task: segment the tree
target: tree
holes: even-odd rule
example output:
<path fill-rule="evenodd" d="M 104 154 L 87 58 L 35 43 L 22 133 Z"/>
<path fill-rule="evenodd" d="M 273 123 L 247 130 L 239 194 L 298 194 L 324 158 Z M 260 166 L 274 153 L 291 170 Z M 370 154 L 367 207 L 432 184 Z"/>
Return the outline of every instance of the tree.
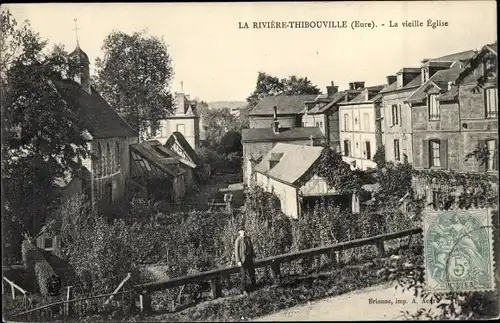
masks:
<path fill-rule="evenodd" d="M 228 108 L 223 109 L 207 109 L 203 111 L 202 117 L 204 126 L 207 127 L 206 134 L 206 141 L 208 142 L 208 146 L 213 148 L 220 146 L 223 135 L 230 131 L 241 132 L 241 124 L 238 118 L 231 114 Z"/>
<path fill-rule="evenodd" d="M 256 106 L 259 101 L 265 97 L 279 95 L 293 95 L 316 94 L 320 94 L 321 92 L 319 88 L 311 83 L 311 81 L 306 77 L 289 76 L 288 78 L 279 79 L 278 77 L 272 76 L 264 72 L 259 72 L 257 79 L 256 87 L 252 94 L 247 99 L 249 106 L 249 110 Z"/>
<path fill-rule="evenodd" d="M 45 53 L 47 42 L 31 29 L 28 21 L 19 27 L 9 11 L 1 11 L 1 39 L 2 49 L 7 49 L 6 55 L 2 52 L 2 78 L 1 100 L 2 114 L 2 181 L 3 195 L 2 230 L 10 235 L 5 244 L 10 245 L 16 255 L 20 248 L 16 247 L 22 232 L 26 231 L 32 235 L 36 234 L 46 215 L 59 204 L 59 192 L 53 181 L 57 178 L 63 177 L 67 172 L 76 174 L 81 166 L 81 162 L 89 153 L 83 126 L 70 106 L 61 99 L 59 92 L 55 89 L 53 81 L 61 77 L 71 77 L 77 69 L 68 61 L 68 55 L 62 46 L 56 46 L 49 52 Z"/>
<path fill-rule="evenodd" d="M 104 52 L 104 59 L 96 59 L 97 74 L 96 81 L 97 88 L 106 100 L 143 138 L 147 137 L 147 130 L 149 126 L 157 127 L 161 119 L 173 112 L 173 98 L 168 88 L 173 76 L 172 62 L 163 38 L 148 36 L 144 32 L 136 32 L 131 35 L 114 30 L 104 41 L 102 48 Z"/>

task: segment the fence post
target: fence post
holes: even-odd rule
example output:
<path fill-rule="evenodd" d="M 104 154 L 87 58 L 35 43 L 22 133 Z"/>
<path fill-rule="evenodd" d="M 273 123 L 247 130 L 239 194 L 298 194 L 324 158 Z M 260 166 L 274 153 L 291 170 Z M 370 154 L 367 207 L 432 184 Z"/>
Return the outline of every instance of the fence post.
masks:
<path fill-rule="evenodd" d="M 281 280 L 280 262 L 272 262 L 270 266 L 271 268 L 271 272 L 273 280 L 275 285 L 279 285 Z"/>
<path fill-rule="evenodd" d="M 68 303 L 66 303 L 66 314 L 67 316 L 71 316 L 72 312 L 72 305 L 69 301 L 73 298 L 72 297 L 73 292 L 71 286 L 67 286 L 67 294 L 66 301 L 68 301 Z"/>
<path fill-rule="evenodd" d="M 213 300 L 222 296 L 222 291 L 220 277 L 210 278 L 210 283 L 212 295 Z"/>
<path fill-rule="evenodd" d="M 13 284 L 9 285 L 11 286 L 11 289 L 12 299 L 15 299 L 15 289 Z"/>
<path fill-rule="evenodd" d="M 151 298 L 150 294 L 146 291 L 142 291 L 139 297 L 140 301 L 140 308 L 141 312 L 146 313 L 148 313 L 152 311 L 151 304 Z"/>
<path fill-rule="evenodd" d="M 376 245 L 378 256 L 382 258 L 385 257 L 385 253 L 384 242 L 383 240 L 376 242 Z"/>

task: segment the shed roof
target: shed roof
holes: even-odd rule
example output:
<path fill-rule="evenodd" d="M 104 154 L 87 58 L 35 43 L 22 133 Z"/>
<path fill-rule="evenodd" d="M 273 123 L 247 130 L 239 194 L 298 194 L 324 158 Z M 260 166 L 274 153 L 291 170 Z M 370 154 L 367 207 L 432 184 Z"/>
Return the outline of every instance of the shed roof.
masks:
<path fill-rule="evenodd" d="M 323 147 L 303 145 L 296 145 L 292 144 L 278 143 L 263 159 L 254 169 L 255 171 L 276 179 L 291 185 L 294 185 L 297 181 L 301 179 L 320 157 Z M 269 170 L 269 161 L 277 154 L 282 154 L 282 156 L 278 163 Z"/>
<path fill-rule="evenodd" d="M 159 169 L 173 177 L 177 177 L 180 172 L 175 169 L 175 167 L 172 167 L 172 164 L 178 164 L 178 160 L 172 163 L 172 158 L 162 156 L 154 149 L 152 145 L 147 142 L 142 142 L 140 143 L 131 144 L 130 147 L 131 150 L 136 153 Z"/>
<path fill-rule="evenodd" d="M 273 107 L 276 106 L 278 115 L 283 114 L 300 114 L 304 107 L 305 101 L 312 101 L 316 99 L 319 95 L 281 95 L 277 96 L 269 96 L 262 99 L 258 103 L 252 110 L 249 114 L 250 116 L 255 115 L 273 115 L 274 111 Z"/>
<path fill-rule="evenodd" d="M 203 163 L 200 158 L 185 138 L 182 133 L 176 131 L 172 133 L 170 137 L 167 140 L 164 146 L 165 148 L 170 149 L 173 145 L 176 141 L 196 165 L 200 165 Z"/>

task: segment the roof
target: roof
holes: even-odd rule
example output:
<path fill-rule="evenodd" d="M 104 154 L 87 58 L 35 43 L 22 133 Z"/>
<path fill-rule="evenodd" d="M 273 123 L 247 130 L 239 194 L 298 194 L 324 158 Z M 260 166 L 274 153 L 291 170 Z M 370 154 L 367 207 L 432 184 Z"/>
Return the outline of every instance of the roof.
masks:
<path fill-rule="evenodd" d="M 408 97 L 405 101 L 410 102 L 419 102 L 425 99 L 427 95 L 427 91 L 430 86 L 436 87 L 440 90 L 448 90 L 448 82 L 452 82 L 456 80 L 460 74 L 464 69 L 462 68 L 453 68 L 451 69 L 447 69 L 438 71 L 426 82 L 416 91 L 412 95 Z"/>
<path fill-rule="evenodd" d="M 277 108 L 277 114 L 300 114 L 304 107 L 304 101 L 311 101 L 315 100 L 318 95 L 292 95 L 288 96 L 284 95 L 279 96 L 270 96 L 266 97 L 259 101 L 257 105 L 253 108 L 249 115 L 273 115 L 274 113 L 273 107 L 276 106 Z"/>
<path fill-rule="evenodd" d="M 293 185 L 299 180 L 300 180 L 319 158 L 324 147 L 279 143 L 272 148 L 259 164 L 255 166 L 254 171 L 258 172 L 283 182 Z M 269 169 L 269 161 L 273 154 L 283 154 L 280 160 L 273 168 Z"/>
<path fill-rule="evenodd" d="M 317 105 L 313 108 L 310 110 L 306 112 L 309 114 L 321 114 L 327 111 L 345 98 L 345 93 L 344 91 L 340 91 L 331 96 L 328 103 L 325 105 Z"/>
<path fill-rule="evenodd" d="M 397 81 L 387 86 L 382 90 L 381 89 L 380 93 L 386 93 L 390 92 L 403 90 L 412 89 L 421 85 L 421 78 L 420 74 L 414 78 L 404 86 L 400 88 L 397 88 Z"/>
<path fill-rule="evenodd" d="M 189 157 L 196 165 L 200 165 L 204 163 L 202 161 L 200 158 L 191 146 L 187 141 L 181 132 L 173 132 L 164 145 L 165 148 L 169 149 L 173 146 L 174 142 L 177 142 Z"/>
<path fill-rule="evenodd" d="M 381 99 L 382 96 L 378 93 L 386 86 L 382 85 L 378 85 L 376 86 L 366 87 L 361 93 L 351 100 L 347 102 L 343 102 L 338 104 L 341 105 L 345 105 L 357 103 L 371 103 L 376 102 Z M 366 97 L 366 90 L 367 92 L 368 90 L 369 94 L 368 100 Z"/>
<path fill-rule="evenodd" d="M 178 164 L 178 160 L 172 163 L 172 158 L 165 157 L 158 153 L 153 147 L 153 146 L 147 142 L 136 143 L 130 145 L 130 149 L 155 166 L 175 178 L 179 173 L 176 169 L 170 165 L 174 164 Z"/>
<path fill-rule="evenodd" d="M 263 141 L 272 141 L 295 140 L 301 140 L 310 139 L 311 136 L 318 139 L 324 139 L 325 136 L 318 127 L 308 127 L 286 128 L 280 128 L 279 133 L 274 133 L 272 128 L 260 128 L 242 129 L 242 142 Z"/>
<path fill-rule="evenodd" d="M 435 61 L 433 62 L 440 61 L 446 61 L 450 62 L 454 61 L 459 60 L 465 61 L 470 59 L 474 56 L 476 52 L 473 50 L 468 50 L 460 52 L 450 54 L 440 57 L 429 59 L 426 60 L 431 61 Z"/>
<path fill-rule="evenodd" d="M 477 60 L 482 58 L 487 52 L 490 52 L 497 56 L 497 45 L 498 44 L 494 43 L 492 44 L 488 44 L 484 46 L 477 52 L 475 54 L 463 67 L 464 69 L 461 74 L 457 77 L 456 81 L 457 83 L 461 81 L 466 74 L 470 73 L 472 67 L 476 65 Z"/>
<path fill-rule="evenodd" d="M 53 83 L 58 91 L 66 102 L 73 108 L 75 113 L 94 138 L 129 137 L 138 137 L 137 133 L 100 95 L 94 88 L 91 88 L 91 94 L 87 93 L 79 84 L 72 80 L 54 79 Z"/>
<path fill-rule="evenodd" d="M 498 52 L 497 49 L 497 43 L 493 43 L 495 44 L 486 45 L 485 47 L 489 49 L 490 49 L 496 56 Z"/>

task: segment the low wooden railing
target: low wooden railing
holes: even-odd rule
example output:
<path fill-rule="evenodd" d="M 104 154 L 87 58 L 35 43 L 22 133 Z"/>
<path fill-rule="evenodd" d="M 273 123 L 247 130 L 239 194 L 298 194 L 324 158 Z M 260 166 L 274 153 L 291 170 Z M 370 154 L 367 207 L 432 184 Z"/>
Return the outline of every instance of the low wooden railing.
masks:
<path fill-rule="evenodd" d="M 10 285 L 12 298 L 14 300 L 16 297 L 16 289 L 23 294 L 23 304 L 26 310 L 27 309 L 28 309 L 30 305 L 29 292 L 25 290 L 16 284 L 12 281 L 3 276 L 2 281 L 2 296 L 4 293 L 4 281 L 6 282 Z"/>
<path fill-rule="evenodd" d="M 151 293 L 157 291 L 200 282 L 210 282 L 211 289 L 213 298 L 217 298 L 222 296 L 222 289 L 221 278 L 238 273 L 241 268 L 234 266 L 197 273 L 192 275 L 175 278 L 160 282 L 143 284 L 134 286 L 133 290 L 110 294 L 95 296 L 90 298 L 78 299 L 51 304 L 30 310 L 26 312 L 15 315 L 13 318 L 36 320 L 49 320 L 59 316 L 69 316 L 75 314 L 85 314 L 85 308 L 90 308 L 98 312 L 106 308 L 105 303 L 106 298 L 114 295 L 115 299 L 118 295 L 127 295 L 126 304 L 130 304 L 130 309 L 134 308 L 137 297 L 139 301 L 138 311 L 146 312 L 151 311 Z M 348 241 L 328 246 L 313 248 L 265 258 L 257 260 L 254 262 L 256 268 L 270 266 L 273 278 L 279 283 L 281 277 L 280 270 L 280 264 L 303 258 L 336 252 L 350 249 L 362 246 L 375 245 L 379 257 L 385 257 L 385 251 L 384 242 L 390 240 L 420 234 L 422 231 L 421 227 L 407 230 Z M 84 309 L 75 312 L 74 308 L 82 308 L 83 305 Z M 89 306 L 89 300 L 93 300 Z"/>

